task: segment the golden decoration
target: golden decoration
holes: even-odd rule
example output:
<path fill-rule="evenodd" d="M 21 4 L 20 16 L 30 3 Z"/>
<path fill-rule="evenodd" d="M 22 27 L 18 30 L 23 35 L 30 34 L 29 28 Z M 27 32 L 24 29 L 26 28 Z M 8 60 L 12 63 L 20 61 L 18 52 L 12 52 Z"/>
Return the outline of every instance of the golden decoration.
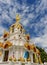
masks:
<path fill-rule="evenodd" d="M 2 51 L 0 51 L 0 56 L 2 56 Z"/>
<path fill-rule="evenodd" d="M 25 59 L 21 57 L 18 59 L 18 61 L 25 62 Z"/>
<path fill-rule="evenodd" d="M 0 48 L 3 47 L 3 43 L 1 41 L 0 44 Z"/>
<path fill-rule="evenodd" d="M 28 34 L 26 34 L 25 37 L 27 41 L 30 39 L 30 35 Z"/>
<path fill-rule="evenodd" d="M 31 44 L 27 42 L 24 44 L 24 48 L 25 47 L 29 50 L 34 50 L 32 51 L 36 52 L 36 48 L 34 44 Z"/>
<path fill-rule="evenodd" d="M 19 22 L 20 21 L 20 17 L 18 13 L 16 16 L 16 22 Z"/>
<path fill-rule="evenodd" d="M 3 45 L 3 48 L 8 48 L 12 46 L 12 43 L 10 41 L 6 41 Z"/>
<path fill-rule="evenodd" d="M 31 60 L 30 56 L 27 60 L 27 61 L 31 61 Z"/>
<path fill-rule="evenodd" d="M 36 48 L 36 53 L 40 55 L 40 51 Z"/>
<path fill-rule="evenodd" d="M 3 34 L 4 39 L 5 37 L 9 36 L 9 31 L 8 33 L 5 29 L 4 32 L 4 36 Z"/>

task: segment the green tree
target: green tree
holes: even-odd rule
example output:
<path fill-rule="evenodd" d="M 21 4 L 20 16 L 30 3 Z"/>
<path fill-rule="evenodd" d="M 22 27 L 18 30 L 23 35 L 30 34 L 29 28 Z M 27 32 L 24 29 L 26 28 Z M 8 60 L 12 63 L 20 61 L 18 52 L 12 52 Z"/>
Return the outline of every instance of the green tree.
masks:
<path fill-rule="evenodd" d="M 37 46 L 36 48 L 38 48 L 40 52 L 41 59 L 43 63 L 46 62 L 47 62 L 47 54 L 44 49 L 41 48 Z"/>

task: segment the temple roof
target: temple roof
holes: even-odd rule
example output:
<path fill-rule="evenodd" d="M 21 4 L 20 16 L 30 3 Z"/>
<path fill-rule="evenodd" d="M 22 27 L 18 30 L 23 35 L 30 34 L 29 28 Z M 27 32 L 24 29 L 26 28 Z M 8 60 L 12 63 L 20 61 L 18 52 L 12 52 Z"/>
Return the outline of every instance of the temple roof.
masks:
<path fill-rule="evenodd" d="M 30 35 L 29 34 L 25 34 L 25 38 L 27 42 L 24 42 L 26 43 L 22 45 L 26 48 L 26 49 L 30 51 L 31 50 L 32 50 L 38 54 L 41 53 L 39 51 L 34 44 L 30 44 L 29 42 L 30 38 Z M 16 15 L 16 22 L 10 26 L 10 32 L 12 29 L 12 27 L 14 27 L 23 31 L 24 32 L 25 31 L 23 27 L 19 22 L 20 22 L 20 16 L 18 15 Z M 9 42 L 11 41 L 7 41 L 4 43 L 0 42 L 0 47 L 4 48 L 5 49 L 10 47 L 13 46 L 13 43 Z M 11 34 L 9 32 L 5 31 L 4 32 L 3 36 L 4 38 L 9 36 Z M 20 43 L 21 43 L 21 42 L 20 41 Z"/>
<path fill-rule="evenodd" d="M 20 22 L 20 17 L 17 13 L 16 18 L 16 22 L 10 26 L 10 32 L 12 29 L 12 27 L 22 30 L 22 32 L 26 32 L 25 31 L 21 23 Z"/>
<path fill-rule="evenodd" d="M 25 43 L 24 43 L 23 47 L 27 49 L 29 51 L 34 50 L 32 51 L 38 54 L 40 54 L 40 52 L 36 47 L 34 44 L 31 44 L 27 42 Z M 12 44 L 14 43 L 9 42 L 11 41 L 7 41 L 4 43 L 0 42 L 0 48 L 6 49 L 14 45 Z M 20 45 L 20 47 L 21 47 L 21 46 Z"/>

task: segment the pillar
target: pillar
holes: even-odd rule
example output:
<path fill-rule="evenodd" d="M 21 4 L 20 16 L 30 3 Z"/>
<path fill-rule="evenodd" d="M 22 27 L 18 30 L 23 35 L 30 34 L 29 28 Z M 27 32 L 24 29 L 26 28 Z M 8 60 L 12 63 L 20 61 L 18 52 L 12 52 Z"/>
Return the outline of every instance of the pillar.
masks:
<path fill-rule="evenodd" d="M 36 52 L 35 55 L 35 63 L 38 63 L 38 58 Z"/>
<path fill-rule="evenodd" d="M 32 52 L 30 53 L 31 63 L 33 63 L 33 53 Z"/>

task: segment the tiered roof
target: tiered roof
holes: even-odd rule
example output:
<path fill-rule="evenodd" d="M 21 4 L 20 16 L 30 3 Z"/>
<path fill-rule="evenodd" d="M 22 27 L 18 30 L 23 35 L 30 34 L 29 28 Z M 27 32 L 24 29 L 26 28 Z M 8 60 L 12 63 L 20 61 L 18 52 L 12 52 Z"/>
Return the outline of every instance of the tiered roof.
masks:
<path fill-rule="evenodd" d="M 25 45 L 24 46 L 27 50 L 31 51 L 32 50 L 38 54 L 40 54 L 40 52 L 36 47 L 34 44 L 29 44 L 30 36 L 29 34 L 25 34 L 25 37 L 27 42 L 23 44 Z M 12 30 L 12 26 L 13 26 L 18 29 L 20 29 L 24 32 L 23 26 L 19 23 L 20 19 L 19 15 L 17 15 L 16 18 L 16 23 L 11 25 L 10 30 L 11 31 Z M 10 41 L 6 41 L 4 44 L 0 42 L 0 47 L 6 49 L 4 48 L 8 48 L 13 45 Z M 10 33 L 5 31 L 3 35 L 4 38 L 9 36 L 10 34 Z"/>

